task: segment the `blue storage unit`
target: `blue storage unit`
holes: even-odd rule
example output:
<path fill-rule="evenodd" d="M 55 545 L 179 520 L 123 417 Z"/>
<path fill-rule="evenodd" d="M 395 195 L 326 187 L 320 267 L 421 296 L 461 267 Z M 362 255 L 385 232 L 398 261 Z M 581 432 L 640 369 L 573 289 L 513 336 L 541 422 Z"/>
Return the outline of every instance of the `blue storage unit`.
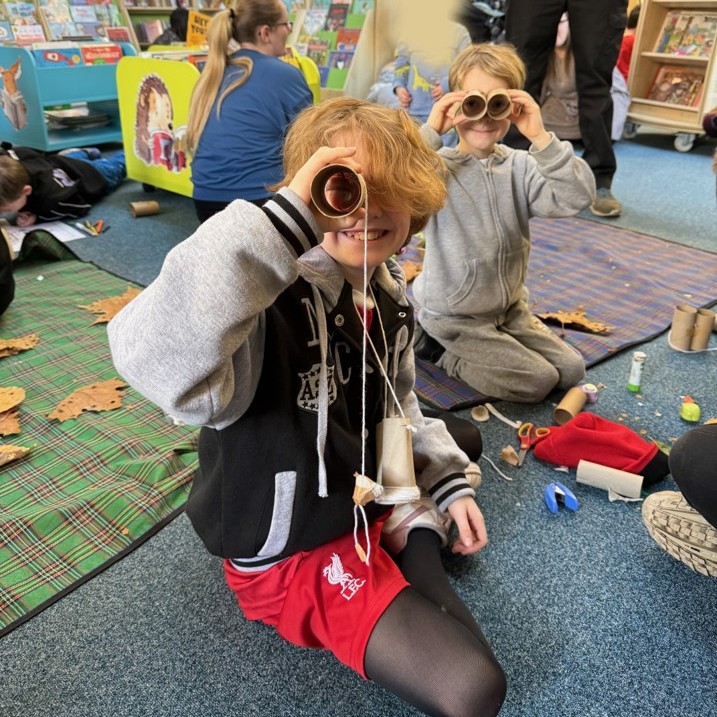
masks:
<path fill-rule="evenodd" d="M 87 146 L 122 141 L 122 136 L 117 97 L 116 64 L 45 67 L 38 66 L 31 51 L 18 46 L 0 46 L 0 71 L 2 78 L 0 89 L 0 140 L 45 151 L 53 151 L 78 146 Z M 101 127 L 49 130 L 43 114 L 48 107 L 87 102 L 91 108 L 110 115 L 111 123 Z M 120 43 L 124 56 L 136 55 L 135 47 L 128 43 Z"/>

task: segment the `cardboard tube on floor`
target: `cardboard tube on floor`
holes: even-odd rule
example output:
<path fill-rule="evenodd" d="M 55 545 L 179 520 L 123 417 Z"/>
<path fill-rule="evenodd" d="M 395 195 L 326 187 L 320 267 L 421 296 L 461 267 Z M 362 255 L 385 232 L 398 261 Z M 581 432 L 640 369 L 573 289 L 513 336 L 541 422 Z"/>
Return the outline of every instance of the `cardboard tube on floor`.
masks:
<path fill-rule="evenodd" d="M 141 201 L 131 202 L 130 206 L 133 217 L 137 218 L 138 217 L 159 214 L 160 208 L 158 201 L 149 200 L 151 201 Z"/>
<path fill-rule="evenodd" d="M 623 497 L 639 498 L 642 490 L 643 476 L 630 473 L 584 460 L 580 460 L 577 467 L 576 482 L 607 490 L 611 489 Z"/>
<path fill-rule="evenodd" d="M 670 334 L 670 343 L 676 348 L 683 350 L 690 350 L 690 346 L 692 341 L 697 311 L 695 308 L 686 304 L 677 304 L 674 309 L 671 329 Z"/>
<path fill-rule="evenodd" d="M 697 310 L 694 331 L 690 345 L 690 350 L 702 350 L 707 348 L 709 341 L 715 322 L 715 312 L 709 309 L 703 308 Z"/>
<path fill-rule="evenodd" d="M 554 420 L 558 425 L 562 425 L 566 423 L 580 412 L 586 403 L 587 395 L 585 391 L 580 387 L 573 387 L 568 391 L 560 402 L 553 411 L 553 416 Z"/>

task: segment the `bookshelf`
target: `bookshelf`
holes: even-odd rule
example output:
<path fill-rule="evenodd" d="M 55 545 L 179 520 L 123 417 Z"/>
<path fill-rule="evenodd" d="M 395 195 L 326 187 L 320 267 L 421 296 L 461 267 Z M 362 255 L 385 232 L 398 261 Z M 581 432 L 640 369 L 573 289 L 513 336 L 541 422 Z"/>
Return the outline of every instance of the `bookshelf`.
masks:
<path fill-rule="evenodd" d="M 116 71 L 118 63 L 86 64 L 72 61 L 85 47 L 94 52 L 119 47 L 123 56 L 136 54 L 134 46 L 128 43 L 63 43 L 43 43 L 52 56 L 63 55 L 70 61 L 42 65 L 42 55 L 45 50 L 9 45 L 0 45 L 0 66 L 2 70 L 2 86 L 0 90 L 0 137 L 16 145 L 30 147 L 44 151 L 54 151 L 77 146 L 90 146 L 112 142 L 119 142 L 122 138 L 117 97 Z M 51 109 L 64 112 L 73 111 L 80 113 L 85 109 L 102 120 L 92 124 L 90 115 L 85 123 L 79 116 L 73 126 L 69 123 L 61 129 L 52 128 L 46 120 L 46 112 Z"/>
<path fill-rule="evenodd" d="M 176 0 L 118 0 L 126 10 L 138 40 L 138 48 L 145 49 L 150 47 L 153 39 L 169 26 L 169 15 L 177 8 Z M 224 0 L 185 0 L 183 6 L 187 9 L 210 15 L 225 8 Z M 151 37 L 145 33 L 148 29 L 152 33 Z"/>
<path fill-rule="evenodd" d="M 717 43 L 717 0 L 643 0 L 631 64 L 628 83 L 631 99 L 625 130 L 625 137 L 634 136 L 638 126 L 645 125 L 677 133 L 673 144 L 677 150 L 685 152 L 692 148 L 697 137 L 704 134 L 702 123 L 704 115 L 717 105 L 717 61 L 714 56 Z"/>
<path fill-rule="evenodd" d="M 32 0 L 28 1 L 0 0 L 0 44 L 14 44 L 24 46 L 40 42 L 61 42 L 72 40 L 124 42 L 134 44 L 135 50 L 139 48 L 130 20 L 121 0 L 104 0 L 100 3 L 92 0 Z"/>

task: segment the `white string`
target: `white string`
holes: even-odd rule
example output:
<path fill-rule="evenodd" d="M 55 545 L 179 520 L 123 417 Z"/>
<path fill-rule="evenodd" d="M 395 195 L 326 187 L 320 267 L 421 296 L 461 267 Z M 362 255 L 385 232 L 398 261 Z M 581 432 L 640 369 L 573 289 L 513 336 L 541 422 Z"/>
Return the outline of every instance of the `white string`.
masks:
<path fill-rule="evenodd" d="M 372 350 L 378 364 L 381 373 L 389 390 L 401 417 L 405 419 L 405 415 L 391 383 L 390 379 L 378 352 L 371 338 L 368 334 L 363 317 L 360 317 L 364 326 L 364 334 Z M 386 337 L 377 303 L 371 287 L 369 287 L 370 294 L 375 306 L 375 315 L 377 316 L 383 337 L 387 355 L 388 355 L 388 349 Z"/>
<path fill-rule="evenodd" d="M 362 310 L 360 314 L 363 329 L 362 346 L 362 383 L 361 456 L 361 475 L 365 476 L 366 444 L 367 435 L 366 428 L 366 408 L 367 356 L 367 346 L 368 332 L 366 327 L 367 307 L 366 287 L 368 282 L 367 251 L 368 239 L 368 196 L 366 196 L 364 204 L 365 211 L 364 222 L 363 263 Z M 359 506 L 364 524 L 367 546 L 365 557 L 365 563 L 369 566 L 371 548 L 367 517 L 363 506 Z M 355 545 L 358 546 L 358 518 L 355 504 L 354 509 L 354 533 Z"/>
<path fill-rule="evenodd" d="M 501 471 L 491 459 L 484 453 L 479 458 L 485 459 L 494 469 L 501 477 L 508 481 L 512 481 L 513 479 Z"/>
<path fill-rule="evenodd" d="M 716 351 L 717 347 L 700 349 L 690 350 L 692 349 L 682 349 L 672 344 L 671 339 L 671 330 L 667 337 L 667 342 L 669 347 L 676 351 L 683 353 L 694 354 L 698 353 Z"/>

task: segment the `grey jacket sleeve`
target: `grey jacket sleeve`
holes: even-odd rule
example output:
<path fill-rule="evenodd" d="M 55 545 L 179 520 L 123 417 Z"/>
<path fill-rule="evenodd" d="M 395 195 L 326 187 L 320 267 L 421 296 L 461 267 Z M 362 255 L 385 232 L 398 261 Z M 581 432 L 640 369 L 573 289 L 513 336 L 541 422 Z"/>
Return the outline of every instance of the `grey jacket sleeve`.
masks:
<path fill-rule="evenodd" d="M 262 208 L 238 200 L 200 226 L 195 233 L 168 253 L 158 278 L 109 322 L 108 333 L 112 357 L 119 374 L 133 387 L 172 416 L 188 424 L 223 428 L 240 417 L 252 400 L 259 378 L 263 355 L 263 312 L 298 276 L 297 257 L 319 242 L 322 235 L 309 209 L 289 189 L 283 189 Z"/>
<path fill-rule="evenodd" d="M 526 156 L 527 166 L 525 178 L 525 190 L 531 216 L 552 217 L 573 216 L 589 206 L 595 198 L 595 180 L 589 165 L 575 154 L 570 142 L 558 140 L 552 132 L 552 140 L 546 147 L 539 151 L 532 146 Z"/>

